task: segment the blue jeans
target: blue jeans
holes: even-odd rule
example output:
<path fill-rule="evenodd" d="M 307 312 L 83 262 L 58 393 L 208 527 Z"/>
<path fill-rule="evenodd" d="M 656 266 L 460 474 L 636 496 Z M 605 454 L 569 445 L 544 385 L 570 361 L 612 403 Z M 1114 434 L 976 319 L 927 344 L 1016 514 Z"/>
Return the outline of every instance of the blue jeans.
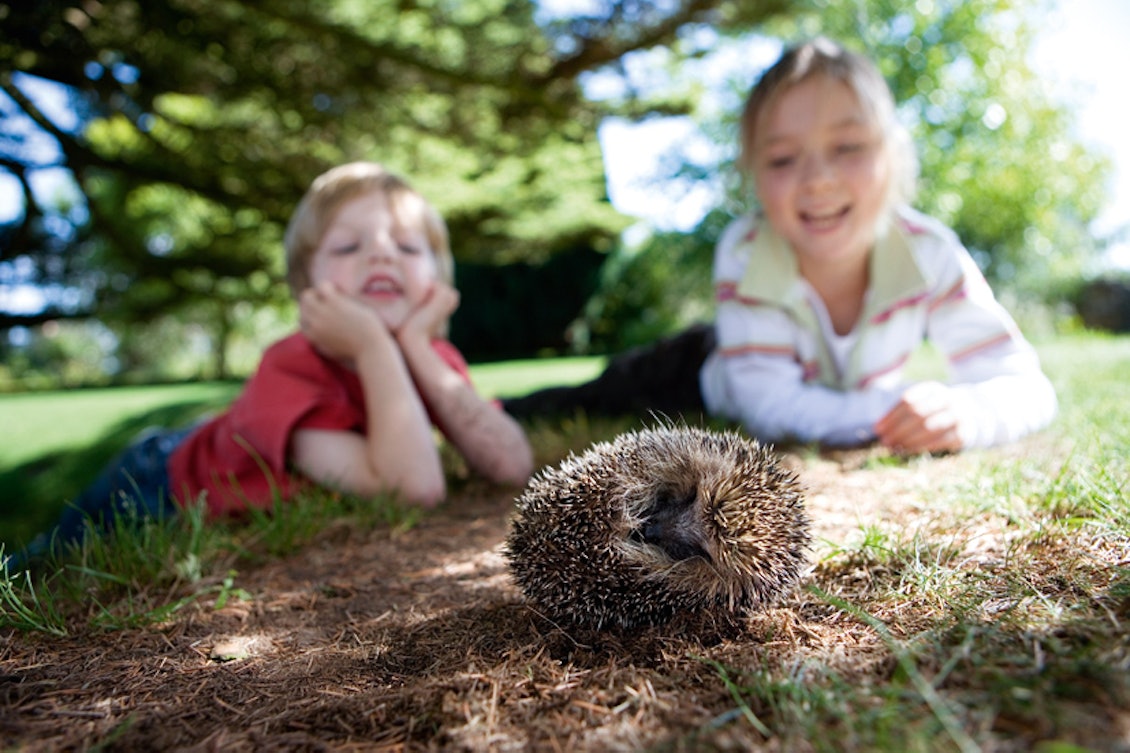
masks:
<path fill-rule="evenodd" d="M 91 526 L 104 534 L 114 529 L 115 521 L 137 524 L 149 519 L 170 520 L 177 515 L 178 508 L 171 496 L 167 462 L 170 455 L 193 429 L 195 425 L 179 429 L 150 429 L 105 468 L 96 479 L 65 508 L 56 526 L 50 531 L 36 537 L 22 554 L 13 559 L 13 564 L 25 559 L 41 557 L 51 550 L 62 552 L 69 546 L 81 543 Z"/>

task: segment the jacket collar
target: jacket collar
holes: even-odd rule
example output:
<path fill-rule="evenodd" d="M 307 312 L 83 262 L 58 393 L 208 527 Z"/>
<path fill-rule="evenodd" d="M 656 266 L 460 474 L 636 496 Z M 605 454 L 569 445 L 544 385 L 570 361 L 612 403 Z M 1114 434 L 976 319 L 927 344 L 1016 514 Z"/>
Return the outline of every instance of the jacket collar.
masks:
<path fill-rule="evenodd" d="M 880 323 L 904 303 L 920 299 L 929 289 L 912 251 L 908 228 L 900 217 L 895 217 L 877 239 L 870 258 L 870 278 L 865 307 L 857 327 L 860 339 L 846 365 L 846 373 L 839 373 L 827 344 L 821 336 L 816 337 L 815 363 L 806 365 L 816 381 L 836 389 L 859 388 L 866 376 L 860 354 L 863 340 L 885 336 L 869 325 Z M 819 318 L 806 298 L 807 285 L 800 276 L 795 256 L 785 240 L 762 220 L 748 239 L 750 260 L 737 289 L 738 296 L 781 308 L 802 327 L 813 333 L 820 332 Z"/>
<path fill-rule="evenodd" d="M 750 261 L 738 286 L 738 294 L 744 298 L 750 298 L 795 312 L 807 306 L 795 256 L 788 243 L 760 217 L 748 243 Z M 865 322 L 883 314 L 909 298 L 914 298 L 926 292 L 927 284 L 912 251 L 907 229 L 900 216 L 895 216 L 878 238 L 870 258 L 869 296 L 861 319 Z"/>

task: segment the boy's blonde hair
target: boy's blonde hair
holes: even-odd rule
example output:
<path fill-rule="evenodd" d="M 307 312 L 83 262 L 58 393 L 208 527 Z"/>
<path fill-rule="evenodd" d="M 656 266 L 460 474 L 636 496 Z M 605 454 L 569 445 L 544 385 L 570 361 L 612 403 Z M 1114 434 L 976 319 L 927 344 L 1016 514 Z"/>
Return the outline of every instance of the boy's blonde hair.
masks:
<path fill-rule="evenodd" d="M 888 85 L 873 62 L 865 56 L 850 51 L 829 39 L 820 37 L 786 49 L 778 61 L 766 71 L 750 91 L 741 115 L 739 164 L 748 176 L 753 176 L 757 133 L 769 109 L 791 88 L 819 74 L 848 85 L 883 136 L 883 146 L 891 168 L 886 203 L 889 210 L 899 203 L 911 201 L 915 192 L 918 166 L 912 142 L 906 128 L 898 121 L 894 99 Z"/>
<path fill-rule="evenodd" d="M 454 285 L 454 266 L 446 225 L 439 213 L 401 177 L 389 172 L 379 164 L 371 162 L 353 162 L 334 167 L 316 178 L 298 204 L 288 224 L 284 238 L 287 266 L 287 281 L 295 298 L 311 284 L 309 269 L 310 261 L 330 223 L 344 204 L 357 197 L 372 192 L 380 192 L 385 196 L 397 222 L 422 228 L 435 258 L 438 278 L 449 285 Z"/>

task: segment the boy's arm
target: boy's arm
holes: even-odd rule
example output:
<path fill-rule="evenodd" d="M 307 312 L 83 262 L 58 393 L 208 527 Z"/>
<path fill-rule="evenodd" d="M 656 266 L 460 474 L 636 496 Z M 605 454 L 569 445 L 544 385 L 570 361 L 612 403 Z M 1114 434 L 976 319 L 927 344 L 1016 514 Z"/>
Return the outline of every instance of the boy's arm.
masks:
<path fill-rule="evenodd" d="M 428 301 L 396 334 L 400 348 L 418 390 L 436 423 L 474 470 L 493 481 L 520 485 L 526 483 L 533 471 L 532 453 L 524 432 L 513 418 L 478 395 L 470 384 L 447 364 L 431 345 L 431 335 L 435 322 L 451 313 L 458 304 L 458 293 L 447 285 L 437 285 Z"/>
<path fill-rule="evenodd" d="M 368 428 L 365 436 L 347 431 L 300 429 L 292 437 L 291 460 L 305 475 L 322 484 L 364 496 L 394 491 L 407 501 L 426 506 L 437 504 L 445 494 L 444 474 L 427 414 L 394 338 L 377 316 L 329 285 L 304 291 L 301 300 L 302 330 L 319 350 L 331 358 L 353 363 L 364 389 Z"/>

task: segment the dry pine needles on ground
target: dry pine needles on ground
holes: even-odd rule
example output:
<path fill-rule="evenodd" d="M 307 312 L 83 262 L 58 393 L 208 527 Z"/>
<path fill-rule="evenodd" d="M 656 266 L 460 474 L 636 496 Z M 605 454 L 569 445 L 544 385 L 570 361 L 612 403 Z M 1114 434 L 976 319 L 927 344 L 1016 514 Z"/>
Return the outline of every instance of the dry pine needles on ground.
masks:
<path fill-rule="evenodd" d="M 509 574 L 503 548 L 515 494 L 469 483 L 446 505 L 408 530 L 357 531 L 343 521 L 291 556 L 243 568 L 234 579 L 244 598 L 194 603 L 158 626 L 105 632 L 88 630 L 64 639 L 9 630 L 0 635 L 0 746 L 29 751 L 90 748 L 212 750 L 800 750 L 951 749 L 1026 750 L 1042 740 L 1060 740 L 1104 750 L 1123 749 L 1130 734 L 1125 630 L 1129 617 L 1124 540 L 1063 528 L 1056 513 L 1032 509 L 1023 499 L 957 507 L 947 489 L 964 482 L 979 461 L 977 454 L 892 463 L 869 451 L 828 457 L 787 451 L 782 461 L 805 485 L 816 545 L 805 585 L 777 604 L 738 621 L 622 630 L 565 629 L 530 609 Z M 1053 479 L 1066 454 L 1037 438 L 989 459 Z"/>

